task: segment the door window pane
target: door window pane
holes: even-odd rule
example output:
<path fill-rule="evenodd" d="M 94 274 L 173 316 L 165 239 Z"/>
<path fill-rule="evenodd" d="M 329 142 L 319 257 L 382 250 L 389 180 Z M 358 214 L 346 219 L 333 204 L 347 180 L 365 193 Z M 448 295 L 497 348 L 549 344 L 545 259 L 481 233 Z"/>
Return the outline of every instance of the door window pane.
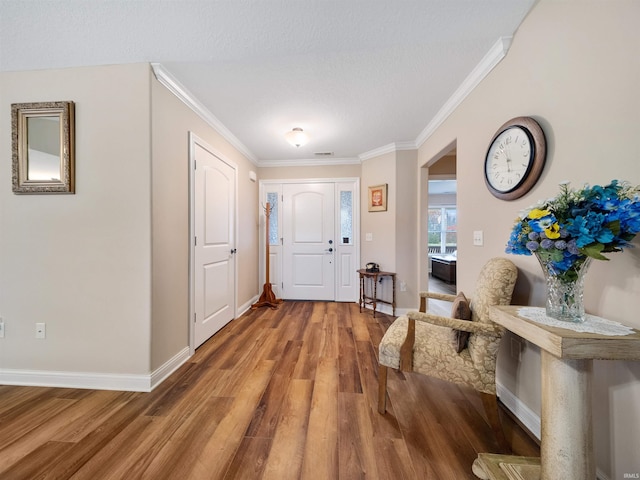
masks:
<path fill-rule="evenodd" d="M 280 245 L 278 234 L 278 192 L 267 192 L 267 201 L 270 205 L 271 211 L 269 219 L 269 245 Z"/>
<path fill-rule="evenodd" d="M 353 218 L 352 209 L 352 191 L 340 191 L 340 240 L 341 244 L 353 244 L 352 229 Z"/>

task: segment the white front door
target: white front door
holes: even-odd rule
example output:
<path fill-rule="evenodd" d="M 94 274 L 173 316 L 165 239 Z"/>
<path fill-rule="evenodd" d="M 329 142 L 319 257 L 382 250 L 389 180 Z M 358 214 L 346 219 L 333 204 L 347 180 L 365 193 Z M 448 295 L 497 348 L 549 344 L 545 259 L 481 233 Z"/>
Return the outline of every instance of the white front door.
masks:
<path fill-rule="evenodd" d="M 334 235 L 335 221 L 335 187 L 333 183 L 283 184 L 283 269 L 282 274 L 283 286 L 282 297 L 286 299 L 309 300 L 335 300 L 335 252 L 336 248 Z"/>
<path fill-rule="evenodd" d="M 198 347 L 235 317 L 235 214 L 236 186 L 236 170 L 212 153 L 207 146 L 196 140 L 193 149 L 195 158 L 194 187 L 194 264 L 193 271 L 195 327 L 194 334 L 194 348 Z"/>

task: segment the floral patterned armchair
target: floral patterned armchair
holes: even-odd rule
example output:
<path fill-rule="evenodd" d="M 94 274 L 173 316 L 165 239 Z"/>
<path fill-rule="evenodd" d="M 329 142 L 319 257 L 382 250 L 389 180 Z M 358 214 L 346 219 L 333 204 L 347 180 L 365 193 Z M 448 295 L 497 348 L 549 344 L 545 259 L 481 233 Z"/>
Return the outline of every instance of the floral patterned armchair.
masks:
<path fill-rule="evenodd" d="M 383 337 L 379 346 L 379 382 L 378 411 L 383 415 L 386 411 L 387 387 L 387 367 L 408 371 L 412 371 L 455 383 L 470 386 L 479 392 L 490 424 L 501 448 L 508 452 L 510 448 L 506 441 L 499 418 L 495 379 L 496 362 L 500 341 L 504 333 L 504 328 L 489 320 L 489 306 L 510 304 L 517 276 L 517 268 L 510 260 L 503 258 L 493 258 L 481 269 L 473 296 L 468 306 L 471 321 L 426 313 L 426 298 L 454 301 L 457 296 L 430 292 L 421 292 L 420 312 L 411 312 L 395 320 Z M 469 332 L 468 343 L 458 346 L 455 337 L 456 331 Z"/>

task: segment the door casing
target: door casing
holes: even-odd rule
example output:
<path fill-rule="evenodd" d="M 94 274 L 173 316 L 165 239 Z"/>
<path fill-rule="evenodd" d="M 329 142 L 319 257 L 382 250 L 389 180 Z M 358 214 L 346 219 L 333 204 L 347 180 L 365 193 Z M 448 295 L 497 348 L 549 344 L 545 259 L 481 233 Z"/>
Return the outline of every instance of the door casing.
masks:
<path fill-rule="evenodd" d="M 260 226 L 260 278 L 265 279 L 265 219 L 263 208 L 267 201 L 267 193 L 278 192 L 278 213 L 281 219 L 283 211 L 281 201 L 284 184 L 323 183 L 333 183 L 335 187 L 335 224 L 336 245 L 335 264 L 335 293 L 334 300 L 358 302 L 359 289 L 358 276 L 356 271 L 360 266 L 360 178 L 355 177 L 351 178 L 289 179 L 260 180 L 260 209 L 261 213 Z M 352 244 L 348 246 L 342 246 L 338 236 L 340 231 L 340 191 L 351 191 L 353 204 L 352 233 Z M 279 246 L 270 245 L 270 281 L 277 297 L 282 299 L 282 242 Z M 278 238 L 282 238 L 282 229 L 283 221 L 280 220 Z"/>
<path fill-rule="evenodd" d="M 189 328 L 189 351 L 192 356 L 195 352 L 195 273 L 195 215 L 195 178 L 196 144 L 213 154 L 236 171 L 235 180 L 235 200 L 234 198 L 235 211 L 232 213 L 234 217 L 234 238 L 238 239 L 238 184 L 237 165 L 192 132 L 189 132 L 189 154 L 188 152 L 189 160 L 189 316 L 188 320 Z M 237 257 L 234 263 L 233 302 L 233 318 L 237 318 L 238 267 Z"/>

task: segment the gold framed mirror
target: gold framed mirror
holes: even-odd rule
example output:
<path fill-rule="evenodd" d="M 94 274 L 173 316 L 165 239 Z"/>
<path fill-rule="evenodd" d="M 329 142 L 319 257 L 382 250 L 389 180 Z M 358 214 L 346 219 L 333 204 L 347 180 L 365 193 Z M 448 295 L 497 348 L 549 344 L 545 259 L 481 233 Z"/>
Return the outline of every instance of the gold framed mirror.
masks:
<path fill-rule="evenodd" d="M 12 140 L 13 160 L 12 171 L 13 193 L 20 194 L 75 193 L 75 172 L 74 143 L 75 127 L 74 123 L 75 105 L 72 101 L 21 103 L 12 104 Z"/>

